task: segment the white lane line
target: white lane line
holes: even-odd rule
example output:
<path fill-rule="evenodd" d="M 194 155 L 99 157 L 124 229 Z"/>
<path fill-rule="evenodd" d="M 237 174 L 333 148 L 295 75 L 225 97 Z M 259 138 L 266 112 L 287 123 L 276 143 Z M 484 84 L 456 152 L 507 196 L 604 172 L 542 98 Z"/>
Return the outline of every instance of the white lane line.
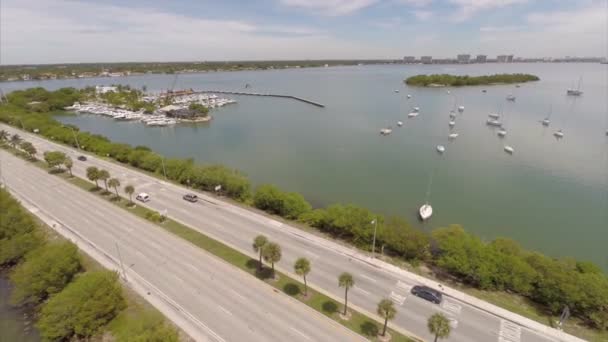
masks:
<path fill-rule="evenodd" d="M 239 293 L 234 290 L 230 290 L 234 293 L 233 294 L 245 301 L 247 299 Z"/>
<path fill-rule="evenodd" d="M 309 336 L 300 331 L 299 330 L 292 327 L 290 327 L 290 329 L 307 339 L 310 340 L 312 340 Z"/>
<path fill-rule="evenodd" d="M 175 277 L 179 282 L 184 283 L 186 282 L 181 278 L 179 276 L 175 275 L 174 277 Z"/>
<path fill-rule="evenodd" d="M 370 281 L 375 283 L 376 281 L 377 283 L 377 280 L 363 274 L 358 275 L 362 278 L 364 278 Z"/>
<path fill-rule="evenodd" d="M 447 311 L 451 312 L 455 314 L 460 314 L 462 309 L 462 306 L 458 304 L 448 301 L 450 300 L 445 300 L 441 303 L 441 307 Z"/>
<path fill-rule="evenodd" d="M 370 295 L 371 293 L 355 285 L 354 288 L 356 290 L 366 295 Z"/>
<path fill-rule="evenodd" d="M 404 301 L 405 301 L 406 297 L 398 294 L 392 291 L 391 290 L 390 299 L 393 300 L 396 304 L 403 305 Z"/>
<path fill-rule="evenodd" d="M 413 286 L 399 280 L 396 286 L 401 289 L 409 293 L 411 290 Z"/>
<path fill-rule="evenodd" d="M 189 263 L 186 263 L 186 267 L 187 266 L 193 270 L 195 271 L 199 271 L 199 269 L 195 266 Z"/>
<path fill-rule="evenodd" d="M 228 310 L 222 306 L 220 305 L 218 305 L 219 308 L 227 314 L 232 316 L 232 313 Z"/>
<path fill-rule="evenodd" d="M 305 252 L 310 255 L 312 257 L 316 259 L 319 257 L 318 255 L 308 250 Z"/>

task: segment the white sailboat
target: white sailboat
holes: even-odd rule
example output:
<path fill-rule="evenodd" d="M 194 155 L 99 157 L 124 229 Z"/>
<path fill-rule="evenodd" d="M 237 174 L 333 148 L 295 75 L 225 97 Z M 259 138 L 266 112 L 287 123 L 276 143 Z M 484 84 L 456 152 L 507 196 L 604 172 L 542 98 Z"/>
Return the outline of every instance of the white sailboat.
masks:
<path fill-rule="evenodd" d="M 449 115 L 452 119 L 456 117 L 456 115 L 454 111 L 450 111 Z"/>
<path fill-rule="evenodd" d="M 515 101 L 516 99 L 517 98 L 513 95 L 511 94 L 509 95 L 505 98 L 509 101 Z"/>
<path fill-rule="evenodd" d="M 402 121 L 398 121 L 397 124 L 398 127 L 402 127 L 403 126 L 403 122 Z"/>
<path fill-rule="evenodd" d="M 557 131 L 552 134 L 557 138 L 559 139 L 564 137 L 564 134 L 562 130 L 561 129 Z"/>
<path fill-rule="evenodd" d="M 420 114 L 417 112 L 412 112 L 408 114 L 408 117 L 411 118 L 418 116 Z"/>
<path fill-rule="evenodd" d="M 567 95 L 572 96 L 578 96 L 582 95 L 583 92 L 580 89 L 581 85 L 582 77 L 580 77 L 578 83 L 577 87 L 576 89 L 572 88 L 567 89 Z"/>
<path fill-rule="evenodd" d="M 514 151 L 513 147 L 509 146 L 510 145 L 505 145 L 504 147 L 504 151 L 509 154 L 513 154 L 514 152 Z"/>
<path fill-rule="evenodd" d="M 438 145 L 436 148 L 439 153 L 441 153 L 445 152 L 445 146 L 442 145 Z"/>
<path fill-rule="evenodd" d="M 501 127 L 502 125 L 502 124 L 499 120 L 493 119 L 488 119 L 486 122 L 486 124 L 490 126 Z"/>
<path fill-rule="evenodd" d="M 460 135 L 457 133 L 453 133 L 449 134 L 448 138 L 451 140 L 457 139 L 456 138 Z"/>
<path fill-rule="evenodd" d="M 394 90 L 395 93 L 399 93 L 399 90 L 397 89 Z"/>
<path fill-rule="evenodd" d="M 488 115 L 489 118 L 494 119 L 498 119 L 500 118 L 500 114 L 494 113 L 492 113 Z"/>
<path fill-rule="evenodd" d="M 407 94 L 407 98 L 410 99 L 412 96 L 409 94 Z"/>
<path fill-rule="evenodd" d="M 550 118 L 552 113 L 552 107 L 551 105 L 548 115 L 541 121 L 542 125 L 546 127 L 549 126 L 550 122 Z"/>
<path fill-rule="evenodd" d="M 454 120 L 450 120 L 449 123 L 449 127 L 452 128 L 455 126 L 455 122 Z"/>
<path fill-rule="evenodd" d="M 413 112 L 419 112 L 420 110 L 420 108 L 418 107 L 413 107 Z"/>
<path fill-rule="evenodd" d="M 458 110 L 460 113 L 464 112 L 465 107 L 464 106 L 460 106 L 459 105 Z"/>
<path fill-rule="evenodd" d="M 498 130 L 497 135 L 502 138 L 506 136 L 507 132 L 504 128 L 502 128 Z"/>
<path fill-rule="evenodd" d="M 431 205 L 427 203 L 426 203 L 420 207 L 419 211 L 419 215 L 422 220 L 425 221 L 431 217 L 433 213 L 433 209 Z"/>
<path fill-rule="evenodd" d="M 380 132 L 380 134 L 386 136 L 391 134 L 392 133 L 392 129 L 389 125 L 389 127 L 381 129 Z"/>

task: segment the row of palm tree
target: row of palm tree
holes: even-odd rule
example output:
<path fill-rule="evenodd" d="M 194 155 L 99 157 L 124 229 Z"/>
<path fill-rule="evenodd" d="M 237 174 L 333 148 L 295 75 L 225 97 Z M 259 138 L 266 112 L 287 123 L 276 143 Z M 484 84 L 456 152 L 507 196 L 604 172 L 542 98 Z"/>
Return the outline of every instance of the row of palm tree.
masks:
<path fill-rule="evenodd" d="M 254 238 L 253 245 L 253 250 L 259 254 L 258 271 L 263 267 L 262 259 L 271 264 L 273 277 L 274 275 L 274 263 L 280 261 L 281 257 L 281 249 L 279 245 L 269 241 L 267 237 L 263 235 L 259 235 Z M 436 313 L 429 318 L 427 324 L 428 329 L 435 337 L 435 342 L 440 338 L 447 338 L 451 330 L 449 319 L 444 315 L 440 313 Z M 397 313 L 394 302 L 388 298 L 384 298 L 377 304 L 377 312 L 380 317 L 384 318 L 384 324 L 381 336 L 386 336 L 388 321 L 394 319 Z M 338 286 L 345 289 L 344 296 L 344 308 L 341 316 L 346 317 L 348 312 L 348 293 L 351 288 L 355 286 L 355 280 L 351 273 L 344 272 L 338 276 Z M 304 284 L 304 296 L 307 296 L 307 276 L 312 270 L 311 262 L 307 258 L 301 257 L 294 262 L 294 270 L 297 275 L 302 276 Z"/>
<path fill-rule="evenodd" d="M 0 144 L 8 143 L 12 148 L 19 149 L 26 153 L 30 159 L 34 159 L 37 152 L 36 148 L 34 146 L 31 142 L 25 141 L 17 134 L 10 135 L 6 130 L 0 130 Z"/>
<path fill-rule="evenodd" d="M 116 198 L 119 198 L 118 188 L 121 184 L 119 179 L 111 177 L 109 171 L 92 166 L 86 169 L 86 176 L 90 181 L 94 181 L 97 189 L 99 186 L 98 181 L 103 180 L 106 192 L 109 192 L 109 188 L 113 188 L 115 190 Z M 129 196 L 129 204 L 133 205 L 132 196 L 135 191 L 134 185 L 127 184 L 124 188 L 124 192 Z"/>

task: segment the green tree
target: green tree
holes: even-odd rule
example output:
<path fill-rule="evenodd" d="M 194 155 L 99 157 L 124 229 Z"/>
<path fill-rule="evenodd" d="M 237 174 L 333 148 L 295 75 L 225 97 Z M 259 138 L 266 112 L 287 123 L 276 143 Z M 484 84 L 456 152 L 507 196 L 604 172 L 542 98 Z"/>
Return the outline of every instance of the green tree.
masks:
<path fill-rule="evenodd" d="M 30 159 L 34 159 L 37 152 L 36 148 L 35 148 L 31 142 L 23 141 L 22 143 L 21 141 L 20 148 L 26 153 L 27 153 Z"/>
<path fill-rule="evenodd" d="M 62 243 L 52 243 L 41 247 L 26 255 L 25 261 L 17 266 L 10 274 L 10 278 L 15 287 L 11 297 L 11 301 L 16 304 L 36 304 L 41 302 L 51 295 L 58 293 L 69 283 L 72 278 L 81 268 L 81 263 L 76 246 L 67 242 Z"/>
<path fill-rule="evenodd" d="M 4 141 L 8 140 L 9 136 L 9 133 L 5 130 L 0 130 L 0 141 L 4 142 Z"/>
<path fill-rule="evenodd" d="M 63 164 L 66 158 L 66 157 L 65 153 L 58 151 L 46 151 L 48 152 L 44 152 L 44 158 L 50 168 L 54 168 L 58 167 Z"/>
<path fill-rule="evenodd" d="M 273 276 L 275 273 L 274 264 L 279 261 L 280 261 L 282 255 L 281 248 L 279 244 L 272 242 L 268 242 L 270 243 L 265 244 L 263 248 L 263 257 L 265 261 L 271 263 L 272 272 Z"/>
<path fill-rule="evenodd" d="M 389 299 L 382 299 L 378 304 L 377 308 L 377 312 L 381 317 L 385 319 L 382 335 L 383 336 L 385 336 L 387 328 L 388 320 L 392 320 L 396 315 L 397 312 L 393 302 Z"/>
<path fill-rule="evenodd" d="M 118 274 L 108 271 L 101 271 L 97 272 L 88 272 L 79 277 L 58 294 L 54 296 L 42 307 L 37 325 L 43 338 L 47 340 L 67 340 L 74 336 L 81 338 L 87 338 L 97 333 L 101 328 L 115 317 L 126 305 L 122 294 L 121 287 L 117 280 Z"/>
<path fill-rule="evenodd" d="M 110 177 L 110 175 L 108 171 L 104 169 L 100 169 L 98 172 L 98 179 L 102 180 L 104 183 L 105 189 L 107 193 L 108 191 L 108 180 Z"/>
<path fill-rule="evenodd" d="M 353 277 L 350 273 L 346 272 L 343 272 L 339 277 L 338 279 L 339 287 L 344 287 L 345 289 L 345 298 L 343 315 L 347 315 L 348 297 L 348 293 L 349 289 L 353 287 L 355 285 L 355 281 Z"/>
<path fill-rule="evenodd" d="M 306 278 L 307 274 L 311 271 L 311 265 L 309 260 L 305 258 L 300 258 L 295 261 L 294 267 L 295 273 L 303 277 L 305 288 L 304 294 L 306 297 L 307 293 L 307 282 Z"/>
<path fill-rule="evenodd" d="M 72 170 L 73 165 L 73 161 L 70 156 L 66 156 L 63 162 L 63 164 L 68 170 L 70 174 L 70 177 L 73 177 Z"/>
<path fill-rule="evenodd" d="M 88 179 L 95 182 L 96 188 L 99 188 L 98 184 L 99 176 L 99 170 L 97 167 L 91 166 L 86 168 L 86 175 Z"/>
<path fill-rule="evenodd" d="M 118 315 L 115 319 L 110 322 L 109 329 L 117 342 L 178 342 L 179 340 L 177 332 L 174 328 L 165 322 L 163 317 L 160 313 L 149 310 L 144 312 L 140 315 L 134 315 L 126 310 Z"/>
<path fill-rule="evenodd" d="M 131 204 L 133 203 L 132 198 L 132 194 L 134 193 L 135 189 L 133 185 L 127 184 L 124 189 L 125 193 L 127 193 L 129 197 L 129 203 Z"/>
<path fill-rule="evenodd" d="M 434 335 L 435 337 L 434 341 L 437 342 L 438 338 L 443 339 L 449 337 L 451 329 L 449 319 L 441 313 L 435 313 L 428 319 L 427 324 L 428 329 L 430 333 Z"/>
<path fill-rule="evenodd" d="M 119 198 L 119 196 L 117 188 L 121 185 L 119 180 L 116 178 L 110 178 L 108 181 L 108 186 L 112 188 L 114 188 L 116 194 L 116 198 Z"/>
<path fill-rule="evenodd" d="M 17 134 L 13 134 L 15 135 L 12 135 L 9 141 L 9 144 L 14 148 L 20 144 L 22 140 L 21 137 Z"/>
<path fill-rule="evenodd" d="M 259 235 L 254 238 L 254 241 L 252 246 L 254 251 L 259 253 L 258 267 L 258 270 L 261 270 L 262 266 L 262 262 L 263 250 L 264 246 L 268 243 L 268 239 L 263 235 Z"/>

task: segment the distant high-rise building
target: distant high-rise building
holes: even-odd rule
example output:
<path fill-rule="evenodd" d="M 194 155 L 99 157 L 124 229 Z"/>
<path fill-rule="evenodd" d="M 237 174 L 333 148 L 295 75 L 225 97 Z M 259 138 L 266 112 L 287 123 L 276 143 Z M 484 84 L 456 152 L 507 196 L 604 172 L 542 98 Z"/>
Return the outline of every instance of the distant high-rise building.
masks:
<path fill-rule="evenodd" d="M 487 56 L 485 55 L 477 55 L 475 61 L 478 63 L 486 63 L 487 59 Z"/>
<path fill-rule="evenodd" d="M 513 61 L 513 57 L 515 56 L 511 55 L 507 55 L 506 58 L 506 62 L 508 63 L 512 63 Z"/>
<path fill-rule="evenodd" d="M 507 56 L 505 55 L 498 55 L 497 58 L 497 62 L 500 63 L 506 63 L 507 59 Z"/>
<path fill-rule="evenodd" d="M 458 63 L 462 64 L 466 64 L 470 63 L 470 54 L 459 54 L 458 56 L 457 54 L 457 59 Z"/>
<path fill-rule="evenodd" d="M 423 64 L 432 64 L 432 56 L 421 56 L 421 58 L 420 59 Z"/>
<path fill-rule="evenodd" d="M 403 62 L 406 63 L 415 63 L 416 59 L 415 56 L 406 56 L 404 57 L 403 58 Z"/>

